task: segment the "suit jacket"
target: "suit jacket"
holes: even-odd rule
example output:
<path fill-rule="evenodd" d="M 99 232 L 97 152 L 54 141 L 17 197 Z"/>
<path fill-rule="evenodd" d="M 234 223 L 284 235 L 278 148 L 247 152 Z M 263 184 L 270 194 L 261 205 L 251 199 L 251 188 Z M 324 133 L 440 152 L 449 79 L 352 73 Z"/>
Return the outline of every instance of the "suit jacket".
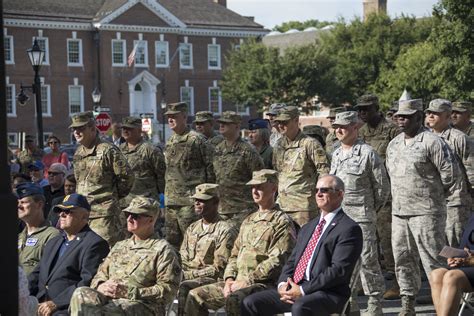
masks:
<path fill-rule="evenodd" d="M 355 266 L 362 252 L 363 241 L 362 232 L 360 226 L 355 222 L 341 210 L 340 210 L 321 236 L 310 264 L 310 280 L 300 283 L 305 294 L 310 294 L 319 291 L 328 291 L 341 296 L 346 297 L 350 297 L 350 290 L 349 286 L 351 277 Z M 296 246 L 284 267 L 278 282 L 286 282 L 288 277 L 293 278 L 294 272 L 299 261 L 315 229 L 319 222 L 319 216 L 302 227 L 298 235 Z"/>
<path fill-rule="evenodd" d="M 62 243 L 64 239 L 63 234 L 52 239 L 46 244 L 43 255 L 39 263 L 33 272 L 29 275 L 29 287 L 31 295 L 35 295 L 40 302 L 51 300 L 56 304 L 59 310 L 67 309 L 69 305 L 72 294 L 77 287 L 85 286 L 89 286 L 100 264 L 107 255 L 109 251 L 109 247 L 107 242 L 94 232 L 86 225 L 77 235 L 67 248 L 61 257 L 54 262 Z"/>

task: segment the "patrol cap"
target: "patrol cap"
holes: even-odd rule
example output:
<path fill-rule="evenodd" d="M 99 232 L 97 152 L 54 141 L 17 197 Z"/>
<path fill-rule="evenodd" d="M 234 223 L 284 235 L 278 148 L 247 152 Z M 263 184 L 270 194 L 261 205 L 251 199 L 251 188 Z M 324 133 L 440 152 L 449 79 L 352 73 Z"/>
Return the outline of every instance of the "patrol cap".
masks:
<path fill-rule="evenodd" d="M 195 118 L 194 122 L 202 122 L 211 121 L 214 119 L 213 114 L 212 112 L 208 111 L 200 111 L 195 114 Z"/>
<path fill-rule="evenodd" d="M 122 119 L 122 127 L 133 128 L 142 128 L 142 122 L 141 118 L 135 117 L 126 117 Z"/>
<path fill-rule="evenodd" d="M 44 192 L 42 187 L 37 184 L 28 182 L 26 183 L 22 183 L 18 185 L 17 186 L 15 190 L 16 190 L 16 194 L 19 200 L 20 199 L 21 199 L 28 196 L 40 195 L 44 195 Z"/>
<path fill-rule="evenodd" d="M 299 116 L 299 112 L 298 107 L 294 106 L 289 106 L 285 107 L 279 111 L 277 116 L 275 117 L 275 121 L 286 121 L 290 120 Z"/>
<path fill-rule="evenodd" d="M 219 196 L 219 185 L 217 184 L 208 183 L 204 183 L 199 185 L 195 187 L 195 193 L 192 197 L 192 198 L 202 200 L 209 200 L 213 198 L 218 198 Z"/>
<path fill-rule="evenodd" d="M 249 121 L 249 130 L 253 130 L 260 129 L 268 128 L 268 121 L 263 119 L 253 119 Z"/>
<path fill-rule="evenodd" d="M 167 111 L 163 114 L 168 115 L 173 114 L 177 114 L 182 112 L 187 113 L 188 108 L 186 103 L 184 102 L 179 102 L 177 103 L 171 103 L 167 105 Z"/>
<path fill-rule="evenodd" d="M 420 99 L 412 99 L 410 100 L 405 100 L 399 101 L 399 106 L 398 111 L 393 115 L 412 115 L 416 113 L 418 111 L 423 111 L 423 107 L 422 100 Z"/>
<path fill-rule="evenodd" d="M 241 116 L 237 113 L 233 111 L 224 111 L 219 119 L 217 119 L 218 122 L 227 123 L 232 123 L 239 124 L 241 121 Z"/>
<path fill-rule="evenodd" d="M 345 111 L 347 112 L 342 112 L 337 114 L 335 120 L 332 125 L 334 126 L 335 125 L 346 126 L 354 123 L 358 123 L 359 122 L 358 113 L 354 111 Z"/>
<path fill-rule="evenodd" d="M 287 106 L 286 104 L 282 103 L 275 103 L 270 106 L 270 110 L 267 113 L 267 115 L 270 115 L 274 116 L 278 115 L 279 111 Z"/>
<path fill-rule="evenodd" d="M 359 97 L 357 100 L 356 108 L 359 107 L 369 106 L 373 105 L 378 106 L 379 104 L 379 100 L 377 96 L 372 94 L 367 94 Z"/>
<path fill-rule="evenodd" d="M 25 138 L 25 142 L 35 142 L 36 139 L 35 136 L 31 135 L 26 135 Z"/>
<path fill-rule="evenodd" d="M 434 112 L 439 113 L 446 112 L 450 112 L 452 108 L 451 102 L 447 100 L 443 99 L 433 99 L 429 104 L 429 106 L 426 110 L 425 108 L 425 112 Z"/>
<path fill-rule="evenodd" d="M 126 212 L 134 214 L 139 214 L 151 216 L 155 216 L 158 214 L 160 207 L 159 203 L 154 199 L 142 196 L 135 196 L 137 197 L 133 198 L 130 204 L 127 208 L 123 209 L 122 212 Z"/>
<path fill-rule="evenodd" d="M 339 113 L 346 111 L 344 107 L 337 107 L 335 108 L 330 108 L 329 114 L 328 114 L 327 118 L 335 118 L 338 112 Z"/>
<path fill-rule="evenodd" d="M 63 210 L 69 210 L 75 208 L 82 208 L 88 211 L 91 211 L 91 208 L 85 196 L 75 193 L 73 193 L 73 194 L 65 196 L 60 204 L 55 205 L 53 208 L 53 212 L 58 213 L 62 211 Z"/>
<path fill-rule="evenodd" d="M 326 136 L 326 132 L 322 126 L 316 125 L 305 125 L 302 130 L 304 134 L 309 135 L 321 135 L 319 136 L 324 137 Z"/>
<path fill-rule="evenodd" d="M 80 127 L 87 125 L 89 123 L 94 121 L 95 119 L 93 113 L 94 112 L 87 111 L 89 112 L 84 112 L 78 113 L 73 115 L 71 119 L 72 120 L 72 124 L 69 127 L 69 128 Z"/>
<path fill-rule="evenodd" d="M 472 106 L 472 104 L 471 102 L 463 101 L 457 101 L 452 103 L 452 111 L 461 112 L 465 112 L 471 110 Z"/>
<path fill-rule="evenodd" d="M 49 167 L 48 172 L 63 173 L 65 175 L 67 173 L 67 169 L 65 165 L 61 163 L 54 163 Z"/>
<path fill-rule="evenodd" d="M 32 163 L 28 165 L 28 170 L 38 171 L 39 170 L 43 170 L 44 168 L 44 164 L 39 160 L 37 160 Z"/>
<path fill-rule="evenodd" d="M 246 185 L 258 185 L 263 184 L 269 182 L 274 183 L 278 183 L 278 172 L 274 170 L 270 169 L 261 169 L 261 170 L 253 172 L 252 178 L 248 183 L 247 181 Z"/>

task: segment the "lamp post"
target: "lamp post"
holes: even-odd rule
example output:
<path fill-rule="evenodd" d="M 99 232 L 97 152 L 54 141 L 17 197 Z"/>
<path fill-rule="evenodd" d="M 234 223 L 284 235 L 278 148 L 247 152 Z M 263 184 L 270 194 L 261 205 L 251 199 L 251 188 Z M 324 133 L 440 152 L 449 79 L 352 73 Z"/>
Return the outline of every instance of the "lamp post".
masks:
<path fill-rule="evenodd" d="M 165 132 L 165 118 L 166 102 L 164 98 L 163 98 L 161 102 L 162 118 L 162 139 L 164 145 L 166 143 Z"/>
<path fill-rule="evenodd" d="M 100 108 L 101 94 L 100 90 L 97 88 L 95 88 L 91 94 L 94 105 L 94 111 L 99 112 Z"/>

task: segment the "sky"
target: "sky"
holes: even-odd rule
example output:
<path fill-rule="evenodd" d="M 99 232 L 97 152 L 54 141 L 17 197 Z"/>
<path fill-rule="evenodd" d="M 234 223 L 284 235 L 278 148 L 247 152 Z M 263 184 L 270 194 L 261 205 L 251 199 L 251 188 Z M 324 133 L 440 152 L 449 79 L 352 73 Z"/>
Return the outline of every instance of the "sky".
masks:
<path fill-rule="evenodd" d="M 284 22 L 293 20 L 302 22 L 311 19 L 316 19 L 322 21 L 336 21 L 339 17 L 343 17 L 347 20 L 352 20 L 355 16 L 362 17 L 363 7 L 363 0 L 227 0 L 227 7 L 232 10 L 242 15 L 255 17 L 255 21 L 269 29 Z M 388 14 L 393 17 L 399 16 L 403 13 L 407 15 L 413 15 L 418 17 L 431 15 L 432 8 L 439 0 L 387 0 Z"/>

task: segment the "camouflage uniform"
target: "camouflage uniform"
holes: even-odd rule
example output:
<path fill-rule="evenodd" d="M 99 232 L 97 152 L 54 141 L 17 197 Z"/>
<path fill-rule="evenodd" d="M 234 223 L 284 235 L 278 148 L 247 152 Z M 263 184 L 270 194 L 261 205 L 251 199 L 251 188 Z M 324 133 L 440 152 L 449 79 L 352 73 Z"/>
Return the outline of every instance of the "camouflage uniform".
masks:
<path fill-rule="evenodd" d="M 264 212 L 258 211 L 247 217 L 243 222 L 238 236 L 236 240 L 224 274 L 224 280 L 231 278 L 237 281 L 246 281 L 250 286 L 234 292 L 226 299 L 223 294 L 224 282 L 219 282 L 195 288 L 189 292 L 185 310 L 186 315 L 208 315 L 208 309 L 216 310 L 225 305 L 228 316 L 240 315 L 240 302 L 247 296 L 253 293 L 275 285 L 284 263 L 290 254 L 295 242 L 295 233 L 291 219 L 276 206 L 273 210 Z"/>
<path fill-rule="evenodd" d="M 97 273 L 91 283 L 91 287 L 81 287 L 76 289 L 72 296 L 70 305 L 71 315 L 97 316 L 102 315 L 128 315 L 132 316 L 155 315 L 165 315 L 166 305 L 172 302 L 178 287 L 180 276 L 179 258 L 168 243 L 157 236 L 153 236 L 146 240 L 134 240 L 134 237 L 121 241 L 116 244 L 100 266 Z M 113 299 L 109 298 L 97 291 L 99 285 L 108 280 L 116 280 L 128 286 L 127 298 Z"/>
<path fill-rule="evenodd" d="M 327 151 L 328 155 L 332 156 L 332 154 L 339 146 L 340 148 L 340 142 L 337 138 L 335 132 L 335 130 L 332 130 L 326 137 L 326 143 L 325 150 Z"/>
<path fill-rule="evenodd" d="M 463 101 L 458 101 L 460 102 L 453 102 L 452 106 L 452 110 L 454 111 L 461 112 L 471 111 L 472 105 L 472 103 Z M 474 140 L 474 125 L 471 121 L 468 126 L 463 130 L 460 130 L 464 133 L 469 136 L 470 140 Z M 474 182 L 470 184 L 474 185 Z"/>
<path fill-rule="evenodd" d="M 386 165 L 391 181 L 392 203 L 392 244 L 395 260 L 396 274 L 400 287 L 400 294 L 405 296 L 412 297 L 417 294 L 421 286 L 419 264 L 420 258 L 427 275 L 433 270 L 444 265 L 445 260 L 438 255 L 445 243 L 444 235 L 446 219 L 446 199 L 451 206 L 461 205 L 460 189 L 461 185 L 460 169 L 449 147 L 442 139 L 421 127 L 415 138 L 405 139 L 405 134 L 401 133 L 390 142 L 387 151 Z M 422 110 L 421 100 L 409 100 L 400 102 L 399 110 L 396 114 L 412 115 Z"/>
<path fill-rule="evenodd" d="M 207 142 L 208 142 L 214 146 L 214 147 L 221 143 L 223 140 L 224 142 L 224 138 L 223 136 L 219 134 L 214 131 L 213 130 L 213 134 L 209 137 L 207 138 Z"/>
<path fill-rule="evenodd" d="M 259 153 L 259 154 L 262 159 L 264 166 L 265 169 L 273 169 L 272 158 L 273 160 L 273 148 L 269 145 L 263 145 L 261 149 Z"/>
<path fill-rule="evenodd" d="M 20 164 L 22 173 L 27 174 L 29 173 L 28 166 L 34 162 L 35 161 L 41 161 L 44 155 L 44 153 L 42 149 L 36 148 L 31 153 L 26 149 L 22 150 L 18 155 L 17 157 L 18 161 Z"/>
<path fill-rule="evenodd" d="M 31 273 L 39 262 L 42 256 L 45 244 L 51 239 L 59 235 L 59 231 L 55 228 L 50 226 L 45 222 L 33 233 L 28 235 L 27 228 L 26 226 L 18 235 L 18 248 L 19 264 L 23 269 L 27 276 Z"/>

